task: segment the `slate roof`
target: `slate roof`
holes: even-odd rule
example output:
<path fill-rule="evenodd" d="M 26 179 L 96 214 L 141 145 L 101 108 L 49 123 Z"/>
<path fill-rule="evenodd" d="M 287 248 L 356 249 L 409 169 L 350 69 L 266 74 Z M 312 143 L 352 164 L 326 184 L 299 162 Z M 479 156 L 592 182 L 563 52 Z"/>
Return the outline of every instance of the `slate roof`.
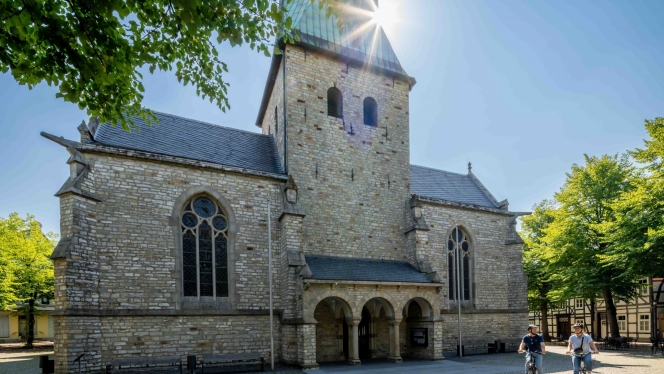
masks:
<path fill-rule="evenodd" d="M 401 282 L 426 283 L 431 283 L 424 274 L 420 272 L 413 266 L 405 262 L 350 258 L 346 258 L 323 256 L 305 255 L 306 262 L 313 274 L 312 278 L 320 280 L 339 280 L 362 281 Z"/>
<path fill-rule="evenodd" d="M 500 208 L 498 202 L 489 194 L 472 174 L 459 174 L 415 165 L 411 165 L 411 180 L 410 193 L 430 198 L 437 199 L 495 209 Z"/>
<path fill-rule="evenodd" d="M 140 131 L 133 130 L 129 133 L 118 126 L 114 127 L 108 124 L 99 126 L 94 135 L 94 142 L 98 144 L 184 158 L 257 171 L 278 174 L 284 174 L 273 136 L 224 127 L 160 112 L 153 112 L 159 120 L 158 124 L 150 126 L 139 117 L 133 118 Z"/>
<path fill-rule="evenodd" d="M 347 29 L 340 33 L 337 24 L 337 18 L 333 16 L 326 18 L 326 8 L 320 9 L 318 0 L 311 2 L 311 0 L 293 0 L 286 6 L 288 14 L 292 18 L 294 27 L 300 34 L 300 43 L 308 44 L 371 65 L 399 74 L 407 75 L 400 63 L 384 31 L 377 24 L 373 23 L 357 32 Z M 361 27 L 368 20 L 363 20 Z"/>

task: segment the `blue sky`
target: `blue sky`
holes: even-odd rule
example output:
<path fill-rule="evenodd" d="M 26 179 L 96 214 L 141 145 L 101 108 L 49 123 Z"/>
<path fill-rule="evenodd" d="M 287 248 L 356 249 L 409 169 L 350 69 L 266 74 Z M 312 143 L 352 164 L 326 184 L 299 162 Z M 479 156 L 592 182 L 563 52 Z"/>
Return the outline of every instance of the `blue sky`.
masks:
<path fill-rule="evenodd" d="M 468 160 L 473 163 L 473 171 L 499 200 L 507 198 L 513 211 L 527 211 L 540 200 L 551 197 L 561 186 L 573 163 L 583 163 L 583 155 L 615 154 L 641 146 L 646 135 L 642 120 L 664 115 L 664 3 L 653 1 L 500 1 L 380 0 L 381 4 L 391 2 L 401 21 L 386 31 L 405 70 L 418 81 L 410 96 L 411 163 L 457 172 L 466 172 Z M 34 214 L 47 231 L 59 232 L 59 202 L 53 195 L 68 177 L 67 151 L 39 136 L 40 130 L 78 140 L 77 125 L 87 117 L 75 105 L 55 99 L 55 88 L 41 85 L 31 91 L 17 84 L 8 73 L 0 76 L 0 217 L 15 211 Z M 213 105 L 197 97 L 192 87 L 182 87 L 171 73 L 145 74 L 145 107 L 230 127 L 258 131 L 254 124 L 269 66 L 269 59 L 252 51 L 248 47 L 232 48 L 223 44 L 220 54 L 229 67 L 231 111 L 225 114 Z"/>

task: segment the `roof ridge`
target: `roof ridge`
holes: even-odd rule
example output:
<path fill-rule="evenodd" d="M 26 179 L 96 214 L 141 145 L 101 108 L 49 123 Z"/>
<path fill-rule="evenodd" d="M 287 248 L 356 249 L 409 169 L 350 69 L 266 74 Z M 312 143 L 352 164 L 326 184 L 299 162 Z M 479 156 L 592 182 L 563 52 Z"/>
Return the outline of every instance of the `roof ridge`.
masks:
<path fill-rule="evenodd" d="M 413 167 L 413 166 L 417 167 L 434 171 L 439 172 L 457 175 L 466 177 L 469 175 L 467 174 L 458 173 L 440 169 L 436 169 L 429 167 L 412 164 L 409 166 Z"/>
<path fill-rule="evenodd" d="M 154 110 L 150 110 L 151 112 L 156 113 L 167 116 L 198 123 L 201 124 L 229 130 L 234 131 L 247 133 L 253 135 L 264 137 L 270 136 L 264 134 L 255 132 L 248 130 L 240 129 L 232 127 L 224 126 L 204 121 L 202 121 L 173 114 L 163 112 Z"/>

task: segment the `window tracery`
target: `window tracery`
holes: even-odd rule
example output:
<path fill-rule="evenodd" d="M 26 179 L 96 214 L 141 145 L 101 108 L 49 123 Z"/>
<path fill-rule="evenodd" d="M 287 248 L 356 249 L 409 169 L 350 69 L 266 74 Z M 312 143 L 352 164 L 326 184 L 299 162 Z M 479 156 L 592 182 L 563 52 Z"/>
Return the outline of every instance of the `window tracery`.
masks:
<path fill-rule="evenodd" d="M 448 291 L 450 301 L 468 301 L 472 300 L 472 248 L 470 239 L 466 233 L 459 228 L 455 228 L 448 238 Z M 457 266 L 459 266 L 459 273 L 457 276 Z M 459 260 L 457 263 L 457 252 L 459 256 Z M 458 284 L 461 286 L 459 291 Z"/>
<path fill-rule="evenodd" d="M 228 297 L 228 218 L 219 205 L 209 198 L 204 196 L 198 196 L 187 201 L 181 215 L 183 276 L 183 286 L 184 296 L 205 296 Z"/>

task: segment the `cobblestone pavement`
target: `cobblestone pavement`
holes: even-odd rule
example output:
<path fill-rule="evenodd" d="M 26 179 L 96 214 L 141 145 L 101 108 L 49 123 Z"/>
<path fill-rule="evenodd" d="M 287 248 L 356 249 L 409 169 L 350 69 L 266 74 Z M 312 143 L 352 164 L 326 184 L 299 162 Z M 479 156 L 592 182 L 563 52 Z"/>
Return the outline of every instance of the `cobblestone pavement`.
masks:
<path fill-rule="evenodd" d="M 418 373 L 425 374 L 429 373 L 500 374 L 523 374 L 524 355 L 513 353 L 505 354 L 471 356 L 462 358 L 455 357 L 442 361 L 414 361 L 406 360 L 400 364 L 389 363 L 382 360 L 365 362 L 360 366 L 349 366 L 341 364 L 323 364 L 319 370 L 308 370 L 307 373 L 348 373 L 359 374 L 364 373 L 387 374 Z M 651 355 L 648 347 L 642 345 L 640 348 L 617 351 L 603 351 L 598 355 L 594 355 L 594 367 L 593 374 L 664 374 L 664 358 L 661 354 Z M 38 356 L 47 353 L 41 352 L 0 352 L 0 374 L 37 374 L 41 372 L 38 366 Z M 548 352 L 544 359 L 546 373 L 553 374 L 572 374 L 571 358 L 564 354 L 566 347 L 548 347 Z M 290 374 L 301 373 L 298 369 L 278 368 L 274 373 L 283 374 Z"/>

